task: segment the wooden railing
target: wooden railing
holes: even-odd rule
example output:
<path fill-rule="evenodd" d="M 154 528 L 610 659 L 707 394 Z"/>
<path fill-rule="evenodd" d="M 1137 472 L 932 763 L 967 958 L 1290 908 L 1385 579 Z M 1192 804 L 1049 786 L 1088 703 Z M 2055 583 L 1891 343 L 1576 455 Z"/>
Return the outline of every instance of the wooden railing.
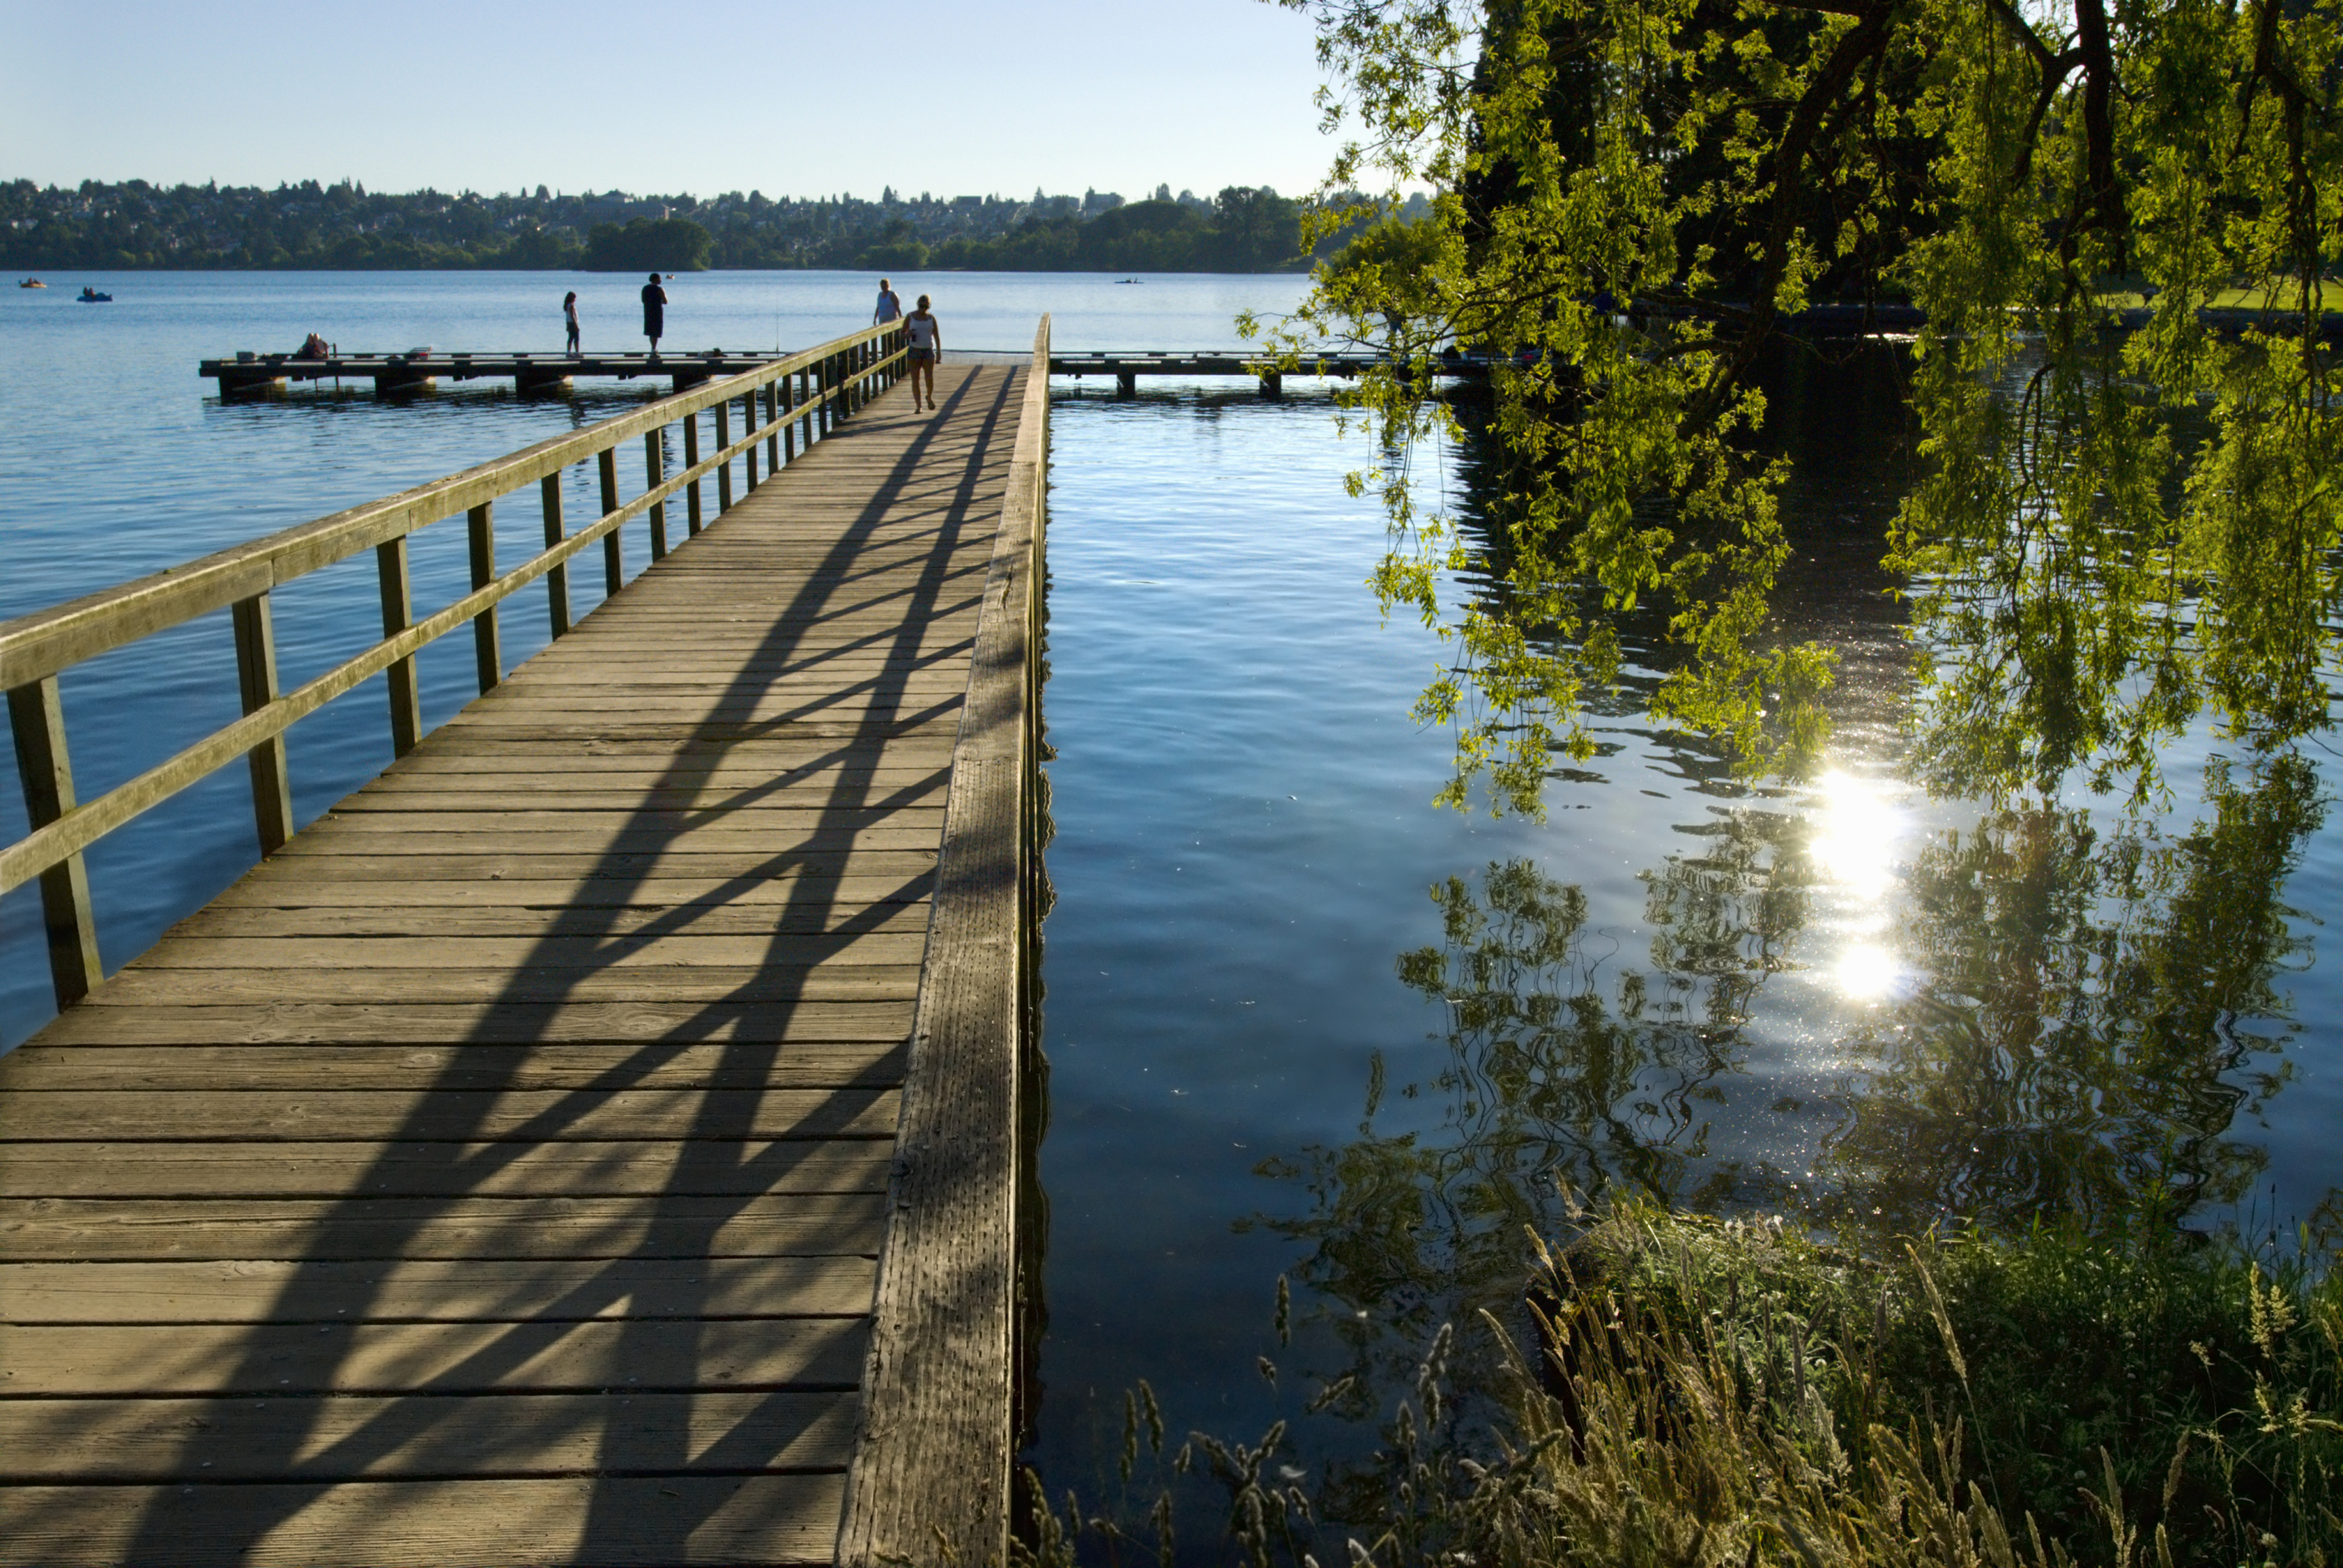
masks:
<path fill-rule="evenodd" d="M 497 607 L 540 578 L 547 581 L 552 636 L 570 629 L 568 563 L 599 540 L 608 594 L 625 584 L 621 528 L 647 515 L 652 560 L 669 551 L 667 503 L 682 494 L 688 534 L 703 527 L 703 482 L 714 476 L 718 515 L 733 505 L 732 461 L 741 459 L 747 491 L 759 485 L 759 447 L 769 474 L 900 376 L 906 359 L 900 324 L 866 329 L 739 375 L 708 382 L 628 413 L 448 477 L 0 626 L 0 688 L 5 689 L 31 830 L 0 850 L 0 894 L 39 879 L 52 978 L 60 1008 L 78 1000 L 102 978 L 84 852 L 99 839 L 240 757 L 247 759 L 261 855 L 274 853 L 295 830 L 283 737 L 294 723 L 378 673 L 387 674 L 393 751 L 404 756 L 423 736 L 415 653 L 466 622 L 473 627 L 479 689 L 485 694 L 502 678 Z M 226 607 L 232 611 L 236 669 L 245 716 L 85 804 L 75 798 L 57 677 L 75 665 Z M 367 649 L 289 693 L 278 691 L 270 590 L 372 548 L 377 554 L 384 636 Z M 461 513 L 468 522 L 472 592 L 419 620 L 412 613 L 407 541 L 411 533 Z M 492 511 L 498 499 L 535 484 L 542 499 L 545 549 L 502 573 L 496 565 Z M 560 479 L 569 467 L 591 460 L 598 466 L 601 515 L 574 533 L 565 531 Z M 618 498 L 618 448 L 638 436 L 644 443 L 647 489 L 624 504 Z M 667 475 L 664 430 L 681 422 L 685 467 Z M 701 457 L 699 413 L 713 410 L 714 448 Z M 740 405 L 741 436 L 730 433 L 734 404 Z"/>

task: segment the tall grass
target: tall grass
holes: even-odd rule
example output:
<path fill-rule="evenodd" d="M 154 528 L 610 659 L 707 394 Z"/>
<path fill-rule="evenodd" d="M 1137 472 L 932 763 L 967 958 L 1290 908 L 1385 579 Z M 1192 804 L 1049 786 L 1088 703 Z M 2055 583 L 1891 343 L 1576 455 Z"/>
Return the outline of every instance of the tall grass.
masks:
<path fill-rule="evenodd" d="M 1355 1568 L 1754 1568 L 1757 1564 L 2048 1568 L 2077 1564 L 2343 1564 L 2343 1284 L 2300 1261 L 2272 1265 L 2233 1247 L 2041 1230 L 2017 1238 L 1928 1237 L 1885 1259 L 1837 1251 L 1769 1223 L 1712 1221 L 1624 1202 L 1596 1216 L 1565 1250 L 1542 1253 L 1530 1296 L 1533 1333 L 1516 1334 L 1494 1316 L 1441 1332 L 1383 1432 L 1383 1506 L 1373 1525 L 1334 1541 Z M 1331 1538 L 1277 1459 L 1288 1445 L 1282 1422 L 1249 1447 L 1195 1434 L 1166 1459 L 1175 1472 L 1208 1472 L 1230 1498 L 1222 1553 L 1262 1567 L 1313 1568 Z M 1168 1495 L 1142 1527 L 1041 1504 L 1026 1555 L 1045 1568 L 1098 1556 L 1170 1559 L 1174 1548 Z M 1464 1353 L 1495 1358 L 1502 1412 L 1482 1442 L 1452 1418 L 1450 1361 Z M 1150 1395 L 1126 1444 L 1125 1473 L 1145 1438 L 1160 1452 L 1162 1430 Z"/>

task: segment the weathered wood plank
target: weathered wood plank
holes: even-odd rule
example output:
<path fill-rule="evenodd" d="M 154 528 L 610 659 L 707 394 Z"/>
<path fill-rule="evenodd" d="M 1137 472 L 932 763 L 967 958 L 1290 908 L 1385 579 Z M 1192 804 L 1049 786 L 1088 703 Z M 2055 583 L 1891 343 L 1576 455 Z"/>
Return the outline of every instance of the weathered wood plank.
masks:
<path fill-rule="evenodd" d="M 870 1307 L 873 1265 L 864 1257 L 789 1257 L 570 1260 L 240 1260 L 222 1261 L 0 1262 L 0 1324 L 448 1322 L 860 1317 Z"/>
<path fill-rule="evenodd" d="M 1014 1414 L 1012 1362 L 1016 1305 L 1017 1077 L 1024 1039 L 1028 809 L 1037 675 L 1028 648 L 1037 626 L 1046 470 L 1048 318 L 1039 331 L 985 591 L 985 602 L 954 759 L 928 956 L 921 978 L 865 1384 L 864 1408 L 837 1551 L 841 1568 L 880 1568 L 880 1563 L 987 1563 L 1008 1560 Z"/>
<path fill-rule="evenodd" d="M 776 1257 L 859 1252 L 870 1247 L 882 1220 L 883 1152 L 866 1156 L 874 1191 L 732 1197 L 362 1199 L 0 1199 L 0 1258 L 14 1261 L 210 1261 L 376 1259 L 552 1259 Z"/>
<path fill-rule="evenodd" d="M 307 968 L 325 970 L 425 969 L 600 970 L 671 965 L 749 969 L 830 965 L 917 967 L 925 943 L 925 932 L 819 932 L 726 935 L 656 930 L 612 935 L 295 937 L 186 934 L 160 946 L 123 972 L 147 972 L 169 969 L 204 970 Z"/>
<path fill-rule="evenodd" d="M 630 937 L 715 936 L 901 933 L 924 936 L 927 916 L 924 900 L 890 900 L 856 907 L 825 902 L 808 907 L 791 903 L 722 904 L 666 908 L 565 909 L 526 905 L 456 908 L 374 904 L 370 907 L 214 906 L 179 923 L 174 931 L 184 937 L 282 938 L 287 937 L 478 937 L 564 936 L 591 931 L 598 940 Z"/>
<path fill-rule="evenodd" d="M 776 966 L 750 968 L 677 966 L 597 970 L 547 970 L 507 968 L 366 970 L 370 1000 L 379 1003 L 699 1002 L 711 1004 L 809 1000 L 882 1000 L 910 996 L 918 976 L 915 966 Z M 186 970 L 142 967 L 124 970 L 81 1005 L 106 1010 L 167 1004 L 337 1001 L 351 995 L 350 970 Z"/>
<path fill-rule="evenodd" d="M 905 1054 L 899 1041 L 890 1039 L 851 1044 L 800 1043 L 778 1050 L 767 1047 L 706 1043 L 654 1046 L 574 1045 L 391 1047 L 206 1045 L 91 1047 L 26 1046 L 0 1060 L 0 1091 L 206 1091 L 231 1084 L 240 1091 L 373 1090 L 578 1091 L 621 1084 L 632 1088 L 826 1089 L 892 1086 L 900 1081 Z"/>
<path fill-rule="evenodd" d="M 17 1144 L 126 1138 L 157 1140 L 399 1141 L 587 1141 L 679 1139 L 752 1140 L 891 1136 L 898 1107 L 893 1091 L 874 1089 L 756 1090 L 625 1088 L 604 1091 L 175 1091 L 166 1092 L 61 1091 L 0 1097 L 0 1136 Z"/>
<path fill-rule="evenodd" d="M 924 900 L 935 864 L 931 852 L 826 852 L 758 856 L 715 854 L 602 858 L 553 855 L 477 857 L 344 857 L 334 861 L 332 883 L 302 875 L 307 867 L 258 868 L 214 900 L 219 906 L 309 907 L 419 904 L 529 904 L 585 909 L 699 907 L 716 902 L 845 908 L 853 902 Z M 460 880 L 456 890 L 428 885 L 441 879 Z"/>
<path fill-rule="evenodd" d="M 723 1476 L 668 1474 L 651 1477 L 590 1476 L 564 1478 L 144 1487 L 35 1486 L 0 1489 L 0 1535 L 24 1561 L 70 1568 L 133 1561 L 160 1568 L 531 1568 L 549 1563 L 593 1564 L 598 1568 L 739 1568 L 830 1562 L 841 1482 L 835 1474 Z"/>
<path fill-rule="evenodd" d="M 208 1006 L 181 1001 L 124 1009 L 77 1009 L 61 1017 L 20 1051 L 49 1045 L 180 1045 L 191 1040 L 280 1044 L 502 1045 L 583 1042 L 655 1043 L 670 1048 L 699 1042 L 780 1043 L 816 1040 L 900 1040 L 908 1035 L 912 1004 L 907 998 L 841 1002 L 789 1000 L 709 1006 L 669 1001 L 444 1004 L 277 1000 Z"/>
<path fill-rule="evenodd" d="M 162 1334 L 135 1326 L 0 1326 L 0 1388 L 7 1397 L 238 1393 L 588 1392 L 622 1387 L 645 1389 L 850 1388 L 855 1384 L 866 1337 L 865 1319 L 818 1318 L 628 1322 L 618 1321 L 399 1324 L 185 1324 Z"/>
<path fill-rule="evenodd" d="M 377 1397 L 26 1401 L 0 1401 L 0 1483 L 78 1479 L 110 1483 L 174 1481 L 216 1483 L 282 1478 L 287 1452 L 299 1453 L 301 1473 L 310 1481 L 424 1476 L 571 1474 L 604 1468 L 610 1437 L 618 1431 L 640 1452 L 675 1454 L 679 1474 L 841 1471 L 850 1452 L 857 1402 L 847 1393 L 777 1392 L 501 1396 L 490 1399 L 407 1401 Z"/>
<path fill-rule="evenodd" d="M 146 1142 L 125 1138 L 92 1142 L 27 1142 L 0 1145 L 0 1196 L 29 1198 L 310 1199 L 698 1196 L 884 1191 L 892 1146 L 886 1141 L 792 1140 L 719 1144 L 669 1141 L 657 1142 L 342 1143 Z"/>

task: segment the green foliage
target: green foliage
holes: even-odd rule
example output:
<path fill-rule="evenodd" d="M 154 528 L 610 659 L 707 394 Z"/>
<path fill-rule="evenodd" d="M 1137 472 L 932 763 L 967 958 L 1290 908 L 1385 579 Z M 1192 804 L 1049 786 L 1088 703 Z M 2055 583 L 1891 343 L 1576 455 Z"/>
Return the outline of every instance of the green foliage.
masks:
<path fill-rule="evenodd" d="M 1428 184 L 1442 194 L 1406 253 L 1322 270 L 1311 300 L 1271 341 L 1292 361 L 1329 338 L 1383 349 L 1396 363 L 1352 395 L 1393 456 L 1354 483 L 1385 499 L 1394 546 L 1373 583 L 1387 609 L 1414 610 L 1449 639 L 1453 658 L 1420 711 L 1457 729 L 1456 802 L 1485 774 L 1500 809 L 1533 809 L 1554 752 L 1585 756 L 1584 703 L 1621 675 L 1616 618 L 1656 598 L 1682 656 L 1652 701 L 1661 719 L 1725 738 L 1745 769 L 1799 769 L 1824 740 L 1827 654 L 1785 639 L 1769 619 L 1774 580 L 1790 546 L 1751 370 L 1782 324 L 1817 298 L 1909 297 L 1927 313 L 1910 387 L 1927 465 L 1896 528 L 1890 560 L 1910 579 L 1923 653 L 1922 766 L 1938 787 L 2048 795 L 2075 769 L 2101 787 L 2156 788 L 2157 747 L 2207 708 L 2229 733 L 2273 748 L 2324 724 L 2338 556 L 2334 367 L 2318 327 L 2343 192 L 2343 7 L 2334 0 L 2074 0 L 2021 10 L 2001 0 L 1500 0 L 1475 37 L 1445 0 L 1283 0 L 1318 18 L 1329 123 L 1350 129 L 1329 186 Z M 1422 395 L 1431 357 L 1451 347 L 1493 357 L 1494 434 L 1507 454 L 1502 605 L 1447 603 L 1445 576 L 1474 560 L 1451 517 L 1421 504 L 1408 454 L 1455 423 Z M 2283 301 L 2238 337 L 2212 332 L 2197 313 L 2239 286 Z M 2152 292 L 2153 315 L 2128 332 L 2112 300 L 2127 286 Z"/>
<path fill-rule="evenodd" d="M 687 218 L 649 219 L 636 218 L 623 225 L 598 224 L 588 233 L 584 262 L 587 270 L 622 272 L 647 271 L 704 271 L 713 241 L 705 227 Z"/>
<path fill-rule="evenodd" d="M 2237 1250 L 2040 1230 L 2011 1239 L 1930 1235 L 1878 1258 L 1819 1245 L 1776 1223 L 1716 1222 L 1629 1201 L 1582 1216 L 1573 1244 L 1542 1261 L 1534 1358 L 1492 1313 L 1429 1336 L 1429 1353 L 1379 1422 L 1383 1485 L 1342 1544 L 1354 1568 L 1467 1563 L 1499 1568 L 1937 1565 L 1946 1568 L 2342 1563 L 2343 1281 L 2295 1261 L 2272 1268 Z M 1193 1434 L 1168 1464 L 1175 1478 L 1202 1465 L 1229 1495 L 1228 1545 L 1254 1567 L 1313 1562 L 1325 1549 L 1320 1504 L 1275 1463 L 1290 1428 L 1282 1420 L 1250 1447 Z M 1141 1532 L 1066 1503 L 1025 1555 L 1048 1568 L 1071 1568 L 1079 1538 L 1093 1533 L 1112 1554 L 1172 1556 L 1169 1490 Z M 1503 1413 L 1478 1439 L 1459 1424 L 1453 1371 L 1473 1358 L 1498 1368 Z M 1155 1452 L 1163 1445 L 1151 1393 L 1147 1402 Z"/>
<path fill-rule="evenodd" d="M 371 193 L 348 182 L 320 187 L 314 180 L 278 187 L 155 186 L 146 182 L 85 182 L 76 190 L 0 181 L 0 264 L 22 267 L 556 268 L 590 265 L 625 271 L 653 266 L 646 234 L 660 225 L 696 224 L 709 237 L 699 264 L 722 268 L 828 267 L 1042 270 L 1300 271 L 1310 261 L 1299 241 L 1301 206 L 1265 187 L 1228 186 L 1211 203 L 1191 196 L 1124 205 L 1119 197 L 1034 196 L 1029 203 L 991 196 L 778 199 L 734 191 L 712 198 L 579 194 Z M 691 266 L 679 255 L 657 261 L 663 271 Z M 660 232 L 694 251 L 686 230 Z M 606 231 L 589 264 L 589 240 L 596 230 Z"/>

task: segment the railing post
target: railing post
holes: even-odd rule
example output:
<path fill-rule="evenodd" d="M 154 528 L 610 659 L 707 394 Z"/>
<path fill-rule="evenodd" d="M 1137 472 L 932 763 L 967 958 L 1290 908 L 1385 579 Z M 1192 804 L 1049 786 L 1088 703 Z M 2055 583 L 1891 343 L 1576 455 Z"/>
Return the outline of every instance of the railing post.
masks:
<path fill-rule="evenodd" d="M 784 461 L 794 461 L 797 455 L 796 437 L 797 420 L 792 416 L 783 427 L 779 435 Z M 783 416 L 791 416 L 796 405 L 792 396 L 792 386 L 798 373 L 789 373 L 779 378 L 779 406 Z"/>
<path fill-rule="evenodd" d="M 744 495 L 752 494 L 759 483 L 759 455 L 752 438 L 759 428 L 755 391 L 751 389 L 741 396 L 743 439 L 749 442 L 743 451 L 744 473 Z"/>
<path fill-rule="evenodd" d="M 551 636 L 555 638 L 564 636 L 571 625 L 566 562 L 550 567 L 547 574 Z M 541 482 L 545 544 L 548 550 L 559 546 L 565 538 L 560 487 L 560 473 L 547 476 Z"/>
<path fill-rule="evenodd" d="M 240 699 L 244 714 L 256 713 L 275 700 L 278 693 L 269 596 L 266 592 L 236 601 L 232 608 Z M 293 834 L 293 818 L 284 738 L 281 732 L 256 745 L 247 755 L 256 829 L 263 859 L 282 848 Z"/>
<path fill-rule="evenodd" d="M 830 433 L 833 423 L 833 402 L 830 395 L 834 386 L 834 356 L 826 355 L 817 363 L 818 388 L 820 398 L 819 408 L 819 436 L 826 438 Z"/>
<path fill-rule="evenodd" d="M 30 827 L 36 830 L 55 822 L 75 807 L 57 678 L 50 676 L 7 692 L 7 706 Z M 53 989 L 60 1010 L 79 1000 L 103 978 L 85 859 L 78 851 L 41 874 L 39 879 Z"/>
<path fill-rule="evenodd" d="M 646 432 L 644 438 L 647 490 L 655 489 L 664 482 L 664 428 Z M 664 559 L 668 548 L 664 502 L 656 502 L 649 508 L 651 558 L 654 562 Z"/>
<path fill-rule="evenodd" d="M 407 536 L 402 535 L 377 546 L 384 638 L 391 638 L 413 625 Z M 394 757 L 404 757 L 418 744 L 422 729 L 418 685 L 413 655 L 394 661 L 386 670 Z"/>
<path fill-rule="evenodd" d="M 624 586 L 621 530 L 615 528 L 604 536 L 604 558 L 606 572 L 606 597 L 615 597 Z M 602 516 L 607 517 L 619 508 L 614 447 L 605 447 L 598 455 Z"/>
<path fill-rule="evenodd" d="M 761 387 L 764 420 L 768 432 L 766 447 L 768 474 L 776 473 L 781 465 L 781 434 L 779 427 L 780 407 L 774 382 L 767 381 Z"/>
<path fill-rule="evenodd" d="M 719 517 L 732 506 L 731 475 L 729 457 L 719 461 L 716 473 L 718 487 L 718 513 Z M 719 455 L 729 447 L 729 399 L 724 399 L 713 405 L 717 445 Z"/>
<path fill-rule="evenodd" d="M 495 579 L 493 502 L 474 507 L 468 511 L 468 521 L 472 588 L 476 590 L 488 587 Z M 491 690 L 501 679 L 501 663 L 498 633 L 498 607 L 492 604 L 473 618 L 478 689 L 483 695 Z"/>
<path fill-rule="evenodd" d="M 702 508 L 701 481 L 695 477 L 687 485 L 687 523 L 688 534 L 696 536 L 702 527 Z M 697 467 L 699 461 L 698 429 L 698 415 L 696 411 L 682 419 L 684 437 L 684 460 L 688 470 Z"/>

